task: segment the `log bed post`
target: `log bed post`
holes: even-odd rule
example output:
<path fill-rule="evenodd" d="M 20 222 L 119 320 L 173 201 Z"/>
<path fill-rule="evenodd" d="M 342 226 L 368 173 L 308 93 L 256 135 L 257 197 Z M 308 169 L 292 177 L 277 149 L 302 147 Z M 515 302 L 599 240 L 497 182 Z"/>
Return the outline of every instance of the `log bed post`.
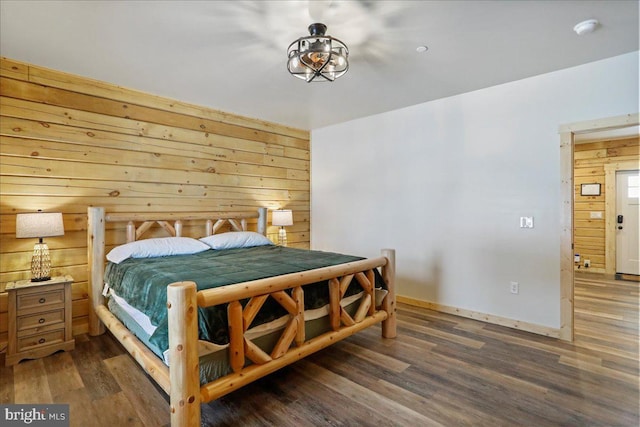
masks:
<path fill-rule="evenodd" d="M 266 236 L 267 232 L 267 208 L 263 207 L 259 207 L 261 208 L 258 208 L 258 215 L 259 213 L 257 224 L 257 232 L 261 234 Z"/>
<path fill-rule="evenodd" d="M 171 427 L 187 427 L 200 425 L 200 395 L 198 346 L 198 310 L 196 294 L 197 290 L 195 282 L 178 282 L 170 284 L 167 288 L 167 302 L 169 331 L 170 389 L 170 401 Z"/>
<path fill-rule="evenodd" d="M 387 258 L 387 264 L 382 267 L 382 276 L 387 286 L 388 293 L 382 303 L 383 310 L 387 312 L 388 316 L 386 320 L 382 321 L 382 336 L 385 338 L 395 338 L 397 334 L 396 331 L 396 307 L 395 284 L 395 250 L 391 249 L 384 249 L 380 251 L 382 255 Z"/>
<path fill-rule="evenodd" d="M 89 270 L 88 279 L 88 290 L 90 307 L 89 312 L 89 335 L 94 336 L 105 333 L 105 329 L 96 312 L 96 307 L 100 306 L 104 304 L 104 299 L 102 292 L 103 279 L 102 275 L 105 269 L 105 210 L 101 207 L 88 207 L 88 237 L 87 241 L 88 251 L 88 266 Z"/>

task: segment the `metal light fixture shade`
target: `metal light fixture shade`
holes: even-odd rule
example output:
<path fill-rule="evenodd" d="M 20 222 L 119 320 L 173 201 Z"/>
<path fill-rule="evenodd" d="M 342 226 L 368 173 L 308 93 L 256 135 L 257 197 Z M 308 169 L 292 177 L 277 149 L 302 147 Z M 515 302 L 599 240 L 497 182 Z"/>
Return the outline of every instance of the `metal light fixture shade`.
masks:
<path fill-rule="evenodd" d="M 325 35 L 327 28 L 323 23 L 313 23 L 308 28 L 311 36 L 301 37 L 291 44 L 288 49 L 288 70 L 292 75 L 308 82 L 317 81 L 332 81 L 348 72 L 348 58 L 349 52 L 347 46 L 339 40 L 333 37 Z"/>
<path fill-rule="evenodd" d="M 31 262 L 31 281 L 34 282 L 46 281 L 50 279 L 51 263 L 48 246 L 43 242 L 43 238 L 64 235 L 64 229 L 62 213 L 44 213 L 40 211 L 36 213 L 16 214 L 16 238 L 38 238 L 39 242 L 35 244 Z"/>

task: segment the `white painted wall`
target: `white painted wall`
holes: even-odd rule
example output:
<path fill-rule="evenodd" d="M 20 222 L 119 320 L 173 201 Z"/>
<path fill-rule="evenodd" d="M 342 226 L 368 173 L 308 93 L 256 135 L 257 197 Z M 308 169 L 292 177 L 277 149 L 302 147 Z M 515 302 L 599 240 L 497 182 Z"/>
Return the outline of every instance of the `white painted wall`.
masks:
<path fill-rule="evenodd" d="M 380 248 L 391 247 L 397 249 L 397 278 L 400 295 L 555 328 L 560 327 L 560 157 L 558 129 L 561 124 L 639 112 L 639 56 L 637 52 L 592 63 L 312 131 L 311 222 L 312 248 L 369 256 L 378 256 Z M 519 216 L 534 216 L 535 229 L 519 229 Z M 520 295 L 514 295 L 509 292 L 509 281 L 520 282 Z"/>

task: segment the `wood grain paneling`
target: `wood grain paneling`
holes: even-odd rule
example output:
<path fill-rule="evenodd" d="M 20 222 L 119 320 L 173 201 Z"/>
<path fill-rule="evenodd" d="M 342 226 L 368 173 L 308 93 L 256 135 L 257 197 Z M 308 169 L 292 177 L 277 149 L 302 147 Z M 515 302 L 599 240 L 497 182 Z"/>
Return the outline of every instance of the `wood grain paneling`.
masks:
<path fill-rule="evenodd" d="M 575 192 L 574 215 L 574 253 L 580 255 L 581 259 L 580 266 L 576 265 L 576 269 L 594 272 L 604 272 L 606 268 L 605 257 L 605 230 L 606 218 L 605 201 L 607 196 L 605 185 L 605 165 L 614 162 L 631 159 L 636 161 L 640 154 L 640 143 L 638 138 L 627 138 L 623 139 L 599 141 L 574 145 L 574 178 Z M 601 183 L 601 196 L 581 196 L 581 185 L 589 183 Z M 584 259 L 590 260 L 591 266 L 585 270 Z M 592 218 L 592 213 L 600 213 L 602 218 Z"/>
<path fill-rule="evenodd" d="M 309 132 L 251 118 L 242 117 L 8 59 L 0 58 L 0 349 L 6 337 L 6 299 L 4 283 L 29 277 L 29 263 L 35 239 L 15 240 L 15 213 L 43 210 L 63 212 L 65 236 L 46 239 L 51 251 L 53 275 L 71 274 L 74 278 L 73 299 L 74 334 L 87 331 L 86 214 L 87 206 L 103 206 L 110 211 L 220 211 L 287 208 L 294 210 L 294 225 L 288 228 L 289 246 L 309 248 L 310 161 Z M 185 234 L 200 238 L 201 228 L 185 225 Z M 107 232 L 107 245 L 125 230 L 112 229 Z M 268 236 L 277 240 L 277 228 L 269 227 Z"/>

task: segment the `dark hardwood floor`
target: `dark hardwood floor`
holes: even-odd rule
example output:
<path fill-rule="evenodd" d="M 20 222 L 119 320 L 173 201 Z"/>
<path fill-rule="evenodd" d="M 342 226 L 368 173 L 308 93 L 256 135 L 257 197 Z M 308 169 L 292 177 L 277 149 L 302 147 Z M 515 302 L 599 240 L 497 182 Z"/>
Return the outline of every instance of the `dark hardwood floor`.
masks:
<path fill-rule="evenodd" d="M 400 304 L 398 339 L 388 340 L 380 339 L 380 327 L 373 327 L 227 396 L 203 406 L 203 425 L 210 426 L 486 426 L 639 426 L 638 285 L 616 290 L 623 298 L 617 302 L 604 298 L 607 308 L 595 305 L 595 295 L 604 285 L 576 282 L 576 340 L 574 344 L 515 330 Z M 111 336 L 106 334 L 99 337 L 78 336 L 76 350 L 33 361 L 26 361 L 9 368 L 4 367 L 4 356 L 0 356 L 0 403 L 70 403 L 71 426 L 161 426 L 169 424 L 168 404 L 164 395 Z"/>
<path fill-rule="evenodd" d="M 583 273 L 576 274 L 574 296 L 574 341 L 578 346 L 633 359 L 638 357 L 638 333 L 639 313 L 638 306 L 640 285 L 637 281 L 615 280 L 614 276 Z"/>

